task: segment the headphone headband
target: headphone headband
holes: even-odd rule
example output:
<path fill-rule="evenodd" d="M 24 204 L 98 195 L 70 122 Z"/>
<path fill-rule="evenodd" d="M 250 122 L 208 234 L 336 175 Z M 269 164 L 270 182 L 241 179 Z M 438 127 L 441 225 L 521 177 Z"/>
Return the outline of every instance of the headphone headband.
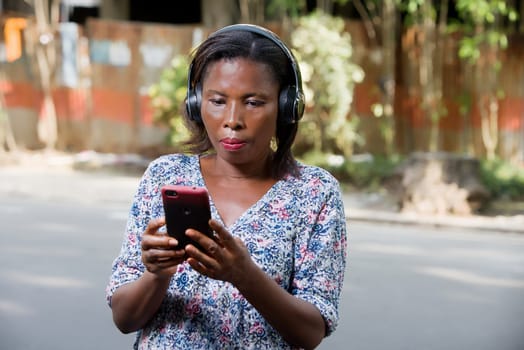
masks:
<path fill-rule="evenodd" d="M 213 36 L 222 33 L 241 30 L 250 32 L 258 34 L 270 40 L 278 46 L 284 53 L 288 58 L 293 70 L 295 83 L 295 86 L 301 90 L 302 90 L 302 84 L 300 71 L 297 60 L 292 52 L 275 33 L 264 27 L 252 24 L 234 24 L 222 28 L 218 30 L 210 36 Z"/>
<path fill-rule="evenodd" d="M 280 48 L 287 57 L 292 69 L 294 77 L 294 85 L 282 87 L 279 98 L 279 120 L 283 120 L 288 124 L 296 123 L 303 115 L 305 100 L 302 88 L 301 74 L 297 60 L 291 51 L 275 33 L 263 27 L 252 24 L 234 24 L 222 28 L 211 34 L 208 39 L 223 33 L 235 31 L 245 31 L 257 34 L 270 40 Z M 193 60 L 189 66 L 188 79 L 188 85 L 186 103 L 186 109 L 190 118 L 195 121 L 201 123 L 200 109 L 201 103 L 201 87 L 198 81 L 191 87 L 193 71 Z"/>

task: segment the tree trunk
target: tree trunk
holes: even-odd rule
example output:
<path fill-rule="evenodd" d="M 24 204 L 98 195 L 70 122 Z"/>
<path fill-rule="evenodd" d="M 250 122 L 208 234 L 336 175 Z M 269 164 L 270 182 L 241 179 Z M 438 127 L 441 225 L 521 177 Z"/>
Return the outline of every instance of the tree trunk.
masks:
<path fill-rule="evenodd" d="M 240 14 L 240 21 L 244 23 L 251 23 L 260 24 L 264 22 L 265 18 L 264 14 L 265 10 L 265 4 L 264 0 L 239 0 Z"/>
<path fill-rule="evenodd" d="M 427 147 L 430 152 L 434 152 L 438 150 L 438 139 L 439 135 L 438 124 L 438 90 L 436 78 L 438 74 L 435 70 L 434 65 L 434 58 L 436 51 L 435 37 L 436 25 L 430 15 L 432 7 L 430 0 L 424 0 L 420 8 L 421 17 L 422 31 L 420 67 L 420 79 L 421 89 L 423 94 L 422 99 L 422 104 L 425 116 L 430 123 L 430 134 Z"/>
<path fill-rule="evenodd" d="M 396 128 L 394 116 L 395 83 L 396 79 L 396 59 L 397 19 L 398 15 L 395 9 L 395 5 L 394 0 L 384 0 L 382 10 L 382 16 L 383 20 L 382 27 L 382 38 L 383 64 L 384 90 L 382 96 L 382 100 L 384 115 L 383 123 L 385 124 L 382 132 L 385 143 L 385 150 L 386 155 L 391 155 L 395 153 L 396 149 L 394 143 L 395 130 Z"/>
<path fill-rule="evenodd" d="M 36 53 L 40 74 L 43 92 L 44 95 L 43 104 L 37 130 L 39 139 L 44 143 L 46 149 L 50 150 L 56 148 L 57 138 L 57 119 L 55 105 L 52 96 L 52 74 L 47 53 L 46 54 L 47 48 L 40 45 L 36 48 Z"/>
<path fill-rule="evenodd" d="M 317 0 L 317 8 L 323 11 L 324 13 L 331 14 L 333 13 L 333 0 Z"/>
<path fill-rule="evenodd" d="M 5 100 L 3 92 L 0 91 L 0 153 L 4 153 L 6 149 L 12 152 L 17 152 L 17 146 L 11 126 L 8 113 L 7 112 Z M 0 81 L 5 80 L 4 74 L 0 70 Z"/>
<path fill-rule="evenodd" d="M 202 21 L 205 26 L 213 29 L 222 27 L 233 23 L 237 21 L 239 16 L 238 7 L 235 0 L 202 0 Z"/>
<path fill-rule="evenodd" d="M 60 2 L 57 0 L 52 0 L 50 8 L 48 0 L 34 0 L 34 5 L 36 21 L 36 38 L 37 44 L 35 48 L 35 53 L 40 75 L 41 87 L 44 95 L 43 106 L 37 129 L 39 138 L 44 143 L 46 150 L 55 149 L 58 137 L 56 108 L 52 96 L 54 85 L 54 78 L 56 63 L 56 51 L 55 40 L 59 18 L 59 8 Z"/>
<path fill-rule="evenodd" d="M 486 98 L 479 98 L 479 108 L 481 116 L 481 131 L 483 143 L 486 150 L 486 158 L 490 160 L 495 159 L 498 142 L 498 110 L 499 105 L 496 97 L 492 95 L 490 96 L 483 96 Z"/>
<path fill-rule="evenodd" d="M 499 51 L 497 46 L 488 44 L 485 47 L 481 60 L 477 60 L 476 67 L 476 86 L 478 90 L 478 105 L 481 118 L 481 131 L 482 139 L 486 152 L 486 157 L 491 160 L 495 158 L 498 145 L 498 136 L 499 130 L 498 126 L 499 104 L 497 95 L 498 85 L 498 74 L 499 70 L 496 67 L 499 57 Z M 487 30 L 485 26 L 479 24 L 476 29 L 478 33 L 483 33 Z"/>

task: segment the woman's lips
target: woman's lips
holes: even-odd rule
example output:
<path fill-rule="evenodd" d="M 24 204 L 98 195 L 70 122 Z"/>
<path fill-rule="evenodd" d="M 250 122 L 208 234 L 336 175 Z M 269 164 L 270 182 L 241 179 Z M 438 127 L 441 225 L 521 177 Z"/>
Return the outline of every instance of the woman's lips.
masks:
<path fill-rule="evenodd" d="M 238 150 L 245 146 L 247 142 L 238 139 L 232 138 L 225 138 L 221 140 L 220 141 L 220 142 L 224 148 L 224 149 L 233 151 Z"/>

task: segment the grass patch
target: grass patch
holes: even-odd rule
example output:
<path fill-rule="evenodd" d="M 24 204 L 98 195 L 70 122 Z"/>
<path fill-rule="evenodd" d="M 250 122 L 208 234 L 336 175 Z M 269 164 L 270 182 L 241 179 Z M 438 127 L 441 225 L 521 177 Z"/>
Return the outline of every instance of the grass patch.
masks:
<path fill-rule="evenodd" d="M 520 200 L 524 200 L 524 166 L 517 166 L 510 163 L 510 162 L 499 159 L 493 160 L 481 160 L 481 178 L 484 184 L 494 198 L 499 199 Z"/>
<path fill-rule="evenodd" d="M 340 181 L 342 186 L 367 191 L 376 191 L 381 189 L 384 178 L 393 173 L 394 170 L 401 161 L 401 157 L 387 157 L 367 154 L 361 155 L 357 155 L 349 159 L 344 159 L 343 157 L 330 155 L 309 153 L 302 158 L 301 160 L 308 164 L 319 166 L 327 170 L 332 174 Z"/>

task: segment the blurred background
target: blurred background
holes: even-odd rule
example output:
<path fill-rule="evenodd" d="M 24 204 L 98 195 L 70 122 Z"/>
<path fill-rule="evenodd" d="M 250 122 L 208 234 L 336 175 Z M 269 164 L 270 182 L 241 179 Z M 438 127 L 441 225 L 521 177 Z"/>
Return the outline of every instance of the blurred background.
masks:
<path fill-rule="evenodd" d="M 180 106 L 186 91 L 187 66 L 191 50 L 211 32 L 224 25 L 242 22 L 264 25 L 277 33 L 293 50 L 299 60 L 308 105 L 294 149 L 297 158 L 328 168 L 346 185 L 357 188 L 388 189 L 403 209 L 432 213 L 470 213 L 489 208 L 490 199 L 521 200 L 524 192 L 524 41 L 523 0 L 412 0 L 356 1 L 218 0 L 177 2 L 89 0 L 3 0 L 0 4 L 2 37 L 0 41 L 0 152 L 12 154 L 18 150 L 92 151 L 104 153 L 131 154 L 149 157 L 177 150 L 177 143 L 187 135 L 180 118 Z M 417 177 L 436 186 L 431 196 L 446 193 L 462 205 L 413 203 L 426 190 L 415 193 L 417 184 L 399 186 L 399 181 L 412 182 L 401 165 L 412 164 Z M 430 181 L 418 172 L 442 172 Z M 442 187 L 442 183 L 457 183 L 458 188 Z"/>
<path fill-rule="evenodd" d="M 351 239 L 347 286 L 343 292 L 341 329 L 323 345 L 325 349 L 524 349 L 524 253 L 524 0 L 202 0 L 198 1 L 118 0 L 0 0 L 0 194 L 1 222 L 0 337 L 8 349 L 63 349 L 89 347 L 87 339 L 96 338 L 98 348 L 127 348 L 132 337 L 117 334 L 102 296 L 112 259 L 118 252 L 126 215 L 138 178 L 152 157 L 180 150 L 179 143 L 188 135 L 181 118 L 191 51 L 214 30 L 232 23 L 255 23 L 272 29 L 291 47 L 300 64 L 307 104 L 294 148 L 297 159 L 326 168 L 339 179 L 344 190 Z M 41 224 L 25 220 L 25 215 L 36 211 Z M 80 308 L 82 297 L 89 301 Z"/>

